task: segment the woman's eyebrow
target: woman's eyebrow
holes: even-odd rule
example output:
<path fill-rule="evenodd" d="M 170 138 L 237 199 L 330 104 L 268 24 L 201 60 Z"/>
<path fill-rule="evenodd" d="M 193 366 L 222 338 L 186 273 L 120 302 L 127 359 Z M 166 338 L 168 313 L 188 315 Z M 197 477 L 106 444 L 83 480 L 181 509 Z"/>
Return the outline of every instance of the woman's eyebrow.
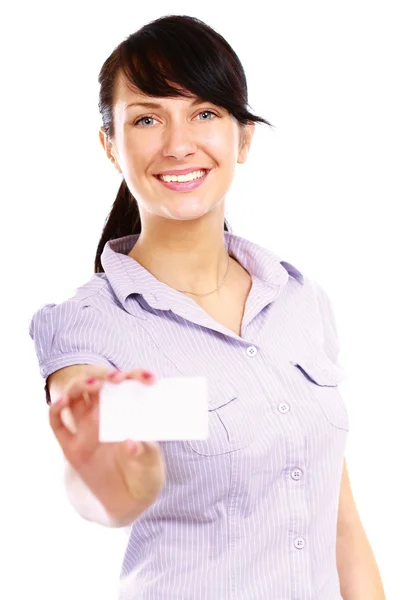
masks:
<path fill-rule="evenodd" d="M 127 110 L 129 107 L 134 106 L 142 106 L 148 108 L 153 108 L 158 109 L 163 107 L 161 104 L 153 102 L 148 101 L 146 102 L 134 102 L 129 104 L 124 107 L 124 110 Z M 192 106 L 206 102 L 205 100 L 199 98 L 195 98 L 191 103 L 191 107 Z"/>

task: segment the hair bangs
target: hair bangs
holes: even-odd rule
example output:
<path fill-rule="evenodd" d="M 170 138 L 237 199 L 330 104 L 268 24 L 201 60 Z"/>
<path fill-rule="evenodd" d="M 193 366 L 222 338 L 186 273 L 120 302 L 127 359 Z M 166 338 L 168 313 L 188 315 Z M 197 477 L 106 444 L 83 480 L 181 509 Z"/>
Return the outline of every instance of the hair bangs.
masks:
<path fill-rule="evenodd" d="M 238 86 L 238 78 L 237 63 L 230 65 L 229 54 L 221 53 L 221 45 L 215 45 L 215 36 L 207 36 L 207 44 L 192 28 L 185 29 L 180 26 L 176 28 L 162 26 L 158 31 L 152 22 L 152 28 L 144 27 L 140 32 L 130 36 L 120 48 L 119 65 L 128 87 L 145 95 L 156 97 L 196 97 L 223 107 L 232 114 L 241 112 L 248 96 L 238 98 L 238 89 L 245 89 L 245 86 Z M 247 119 L 238 119 L 245 125 Z M 231 73 L 231 67 L 237 69 Z"/>

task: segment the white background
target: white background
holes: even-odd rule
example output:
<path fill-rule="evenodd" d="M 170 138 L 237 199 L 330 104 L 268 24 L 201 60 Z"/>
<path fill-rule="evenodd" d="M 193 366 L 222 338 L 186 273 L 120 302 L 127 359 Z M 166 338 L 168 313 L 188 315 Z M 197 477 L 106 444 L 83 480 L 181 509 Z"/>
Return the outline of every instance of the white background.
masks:
<path fill-rule="evenodd" d="M 30 317 L 43 304 L 65 300 L 92 276 L 94 256 L 103 225 L 121 180 L 107 160 L 98 140 L 98 71 L 116 45 L 147 22 L 167 13 L 200 17 L 222 34 L 235 49 L 247 73 L 250 108 L 274 124 L 275 130 L 258 124 L 247 163 L 237 166 L 236 178 L 227 198 L 227 216 L 234 233 L 264 245 L 326 288 L 334 307 L 342 346 L 341 360 L 350 376 L 342 388 L 351 421 L 346 454 L 354 496 L 382 575 L 388 600 L 399 597 L 398 569 L 399 541 L 399 334 L 398 231 L 400 110 L 399 77 L 400 36 L 396 1 L 286 1 L 241 3 L 238 7 L 211 2 L 151 2 L 151 9 L 142 9 L 139 2 L 116 2 L 20 3 L 3 9 L 1 40 L 1 127 L 2 151 L 1 202 L 2 331 L 1 510 L 2 570 L 0 596 L 9 600 L 38 597 L 42 600 L 109 600 L 114 597 L 126 539 L 121 530 L 109 530 L 82 520 L 69 505 L 63 491 L 61 452 L 49 426 L 42 381 L 28 329 Z"/>

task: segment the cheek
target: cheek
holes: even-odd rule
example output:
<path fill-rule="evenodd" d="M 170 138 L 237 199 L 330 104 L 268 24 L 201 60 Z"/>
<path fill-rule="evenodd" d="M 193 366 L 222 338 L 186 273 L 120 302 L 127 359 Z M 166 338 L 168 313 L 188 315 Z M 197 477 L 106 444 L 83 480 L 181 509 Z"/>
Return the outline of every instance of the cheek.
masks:
<path fill-rule="evenodd" d="M 212 133 L 206 134 L 199 143 L 199 146 L 209 153 L 217 161 L 221 163 L 221 166 L 227 165 L 231 162 L 235 163 L 235 158 L 237 154 L 237 150 L 238 142 L 237 135 L 228 128 L 222 128 L 220 131 Z"/>
<path fill-rule="evenodd" d="M 132 178 L 139 179 L 144 176 L 148 176 L 148 174 L 152 172 L 152 165 L 158 164 L 156 158 L 157 154 L 150 143 L 147 142 L 140 146 L 135 141 L 135 144 L 126 143 L 123 150 L 124 158 L 125 170 L 131 174 Z"/>

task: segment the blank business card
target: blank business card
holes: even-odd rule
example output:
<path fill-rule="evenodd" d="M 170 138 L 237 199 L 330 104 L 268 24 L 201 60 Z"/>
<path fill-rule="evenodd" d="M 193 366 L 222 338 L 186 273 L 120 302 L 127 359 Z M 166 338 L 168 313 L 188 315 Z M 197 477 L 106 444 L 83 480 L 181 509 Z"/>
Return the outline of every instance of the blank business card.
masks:
<path fill-rule="evenodd" d="M 161 379 L 151 386 L 145 385 L 136 380 L 126 380 L 117 384 L 105 381 L 100 391 L 99 398 L 99 442 L 115 442 L 130 439 L 140 441 L 203 440 L 208 438 L 208 400 L 207 379 L 203 377 L 172 377 Z"/>

